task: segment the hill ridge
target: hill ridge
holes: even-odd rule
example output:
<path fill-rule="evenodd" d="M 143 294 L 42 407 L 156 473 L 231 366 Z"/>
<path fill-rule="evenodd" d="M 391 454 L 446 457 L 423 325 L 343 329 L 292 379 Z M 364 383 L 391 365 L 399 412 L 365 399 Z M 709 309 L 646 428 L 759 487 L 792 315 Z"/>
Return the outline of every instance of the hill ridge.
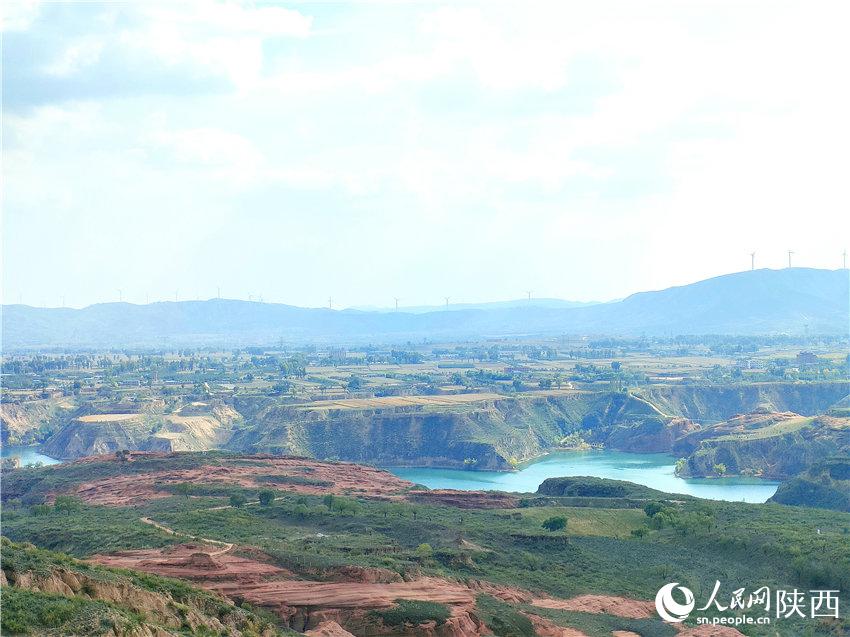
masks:
<path fill-rule="evenodd" d="M 791 268 L 780 270 L 763 269 L 728 274 L 662 290 L 638 292 L 619 301 L 573 307 L 552 307 L 541 305 L 446 310 L 418 313 L 305 308 L 284 304 L 224 299 L 197 301 L 160 302 L 144 305 L 125 303 L 100 303 L 80 309 L 4 305 L 2 321 L 4 348 L 9 349 L 67 346 L 241 345 L 286 342 L 403 342 L 408 340 L 560 334 L 602 334 L 620 336 L 672 336 L 688 334 L 846 334 L 850 323 L 850 280 L 847 270 L 822 270 L 807 268 Z"/>

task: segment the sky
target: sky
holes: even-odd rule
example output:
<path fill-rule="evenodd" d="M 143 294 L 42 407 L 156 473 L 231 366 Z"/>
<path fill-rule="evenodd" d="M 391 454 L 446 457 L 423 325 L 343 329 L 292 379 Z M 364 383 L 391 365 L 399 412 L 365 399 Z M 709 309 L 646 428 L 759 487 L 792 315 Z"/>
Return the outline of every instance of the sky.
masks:
<path fill-rule="evenodd" d="M 836 269 L 850 241 L 850 83 L 846 82 L 850 7 L 846 2 L 452 2 L 249 3 L 245 2 L 5 2 L 3 10 L 2 303 L 77 307 L 122 299 L 131 302 L 224 297 L 313 306 L 394 305 L 419 305 L 521 298 L 527 294 L 585 301 L 607 300 L 750 268 L 750 253 L 756 251 L 756 267 L 784 268 L 793 249 L 793 265 Z"/>

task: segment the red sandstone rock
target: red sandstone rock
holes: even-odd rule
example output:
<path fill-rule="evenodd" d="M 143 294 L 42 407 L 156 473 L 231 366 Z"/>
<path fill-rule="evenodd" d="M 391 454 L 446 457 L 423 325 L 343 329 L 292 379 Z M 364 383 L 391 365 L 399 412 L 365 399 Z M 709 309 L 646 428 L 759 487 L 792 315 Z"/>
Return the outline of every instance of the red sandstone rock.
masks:
<path fill-rule="evenodd" d="M 329 620 L 321 623 L 316 627 L 305 632 L 304 634 L 310 637 L 354 637 L 352 634 L 345 630 L 337 623 Z"/>
<path fill-rule="evenodd" d="M 526 616 L 532 621 L 535 631 L 539 637 L 588 637 L 585 633 L 575 629 L 560 626 L 548 619 L 530 613 Z"/>
<path fill-rule="evenodd" d="M 582 595 L 566 600 L 547 598 L 539 598 L 531 601 L 532 605 L 544 608 L 593 613 L 601 613 L 628 618 L 645 618 L 654 617 L 655 609 L 653 602 L 613 596 L 595 595 Z"/>

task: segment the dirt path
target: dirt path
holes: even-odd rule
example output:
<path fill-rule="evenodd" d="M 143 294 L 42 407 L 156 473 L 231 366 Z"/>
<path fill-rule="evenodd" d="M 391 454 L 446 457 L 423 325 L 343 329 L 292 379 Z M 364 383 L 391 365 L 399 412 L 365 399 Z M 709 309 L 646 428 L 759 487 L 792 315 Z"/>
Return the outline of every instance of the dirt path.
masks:
<path fill-rule="evenodd" d="M 217 556 L 228 552 L 233 549 L 234 544 L 209 538 L 199 537 L 184 533 L 178 532 L 170 528 L 147 517 L 141 517 L 139 521 L 152 526 L 170 535 L 177 537 L 183 537 L 193 541 L 216 545 L 222 547 L 221 549 L 207 553 L 211 556 Z"/>

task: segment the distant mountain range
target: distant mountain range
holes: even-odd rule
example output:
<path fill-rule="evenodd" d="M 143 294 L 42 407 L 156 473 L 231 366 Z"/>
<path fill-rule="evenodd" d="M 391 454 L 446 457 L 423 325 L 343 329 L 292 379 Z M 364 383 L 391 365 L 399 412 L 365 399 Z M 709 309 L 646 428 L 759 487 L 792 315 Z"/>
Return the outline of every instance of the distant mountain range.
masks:
<path fill-rule="evenodd" d="M 349 309 L 367 312 L 393 312 L 398 311 L 407 313 L 420 314 L 439 311 L 480 310 L 505 309 L 519 307 L 535 307 L 564 308 L 581 307 L 599 304 L 599 302 L 588 302 L 572 301 L 554 298 L 527 298 L 514 300 L 474 303 L 448 303 L 444 305 L 401 306 L 397 309 L 393 308 L 374 306 L 356 306 Z"/>
<path fill-rule="evenodd" d="M 67 347 L 206 345 L 230 346 L 284 342 L 383 343 L 470 338 L 566 334 L 622 336 L 704 334 L 762 335 L 767 334 L 847 334 L 850 329 L 850 278 L 847 270 L 790 269 L 765 269 L 736 273 L 659 291 L 637 293 L 617 302 L 572 306 L 569 302 L 488 304 L 467 308 L 436 309 L 422 312 L 309 309 L 289 305 L 218 299 L 203 301 L 164 302 L 142 305 L 123 303 L 97 304 L 81 309 L 31 307 L 23 305 L 4 305 L 2 320 L 3 349 Z"/>

